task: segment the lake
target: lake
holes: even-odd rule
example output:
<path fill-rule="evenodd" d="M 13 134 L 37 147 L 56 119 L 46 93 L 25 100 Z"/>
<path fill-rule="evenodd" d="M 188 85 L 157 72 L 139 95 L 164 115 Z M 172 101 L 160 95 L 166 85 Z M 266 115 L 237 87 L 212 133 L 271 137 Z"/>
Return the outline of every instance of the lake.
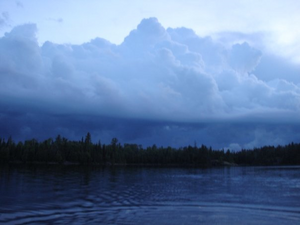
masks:
<path fill-rule="evenodd" d="M 33 165 L 29 166 L 16 164 L 0 167 L 0 224 L 124 224 L 300 224 L 300 167 L 232 167 L 203 169 L 185 168 L 154 168 L 120 167 L 112 168 L 50 165 Z"/>

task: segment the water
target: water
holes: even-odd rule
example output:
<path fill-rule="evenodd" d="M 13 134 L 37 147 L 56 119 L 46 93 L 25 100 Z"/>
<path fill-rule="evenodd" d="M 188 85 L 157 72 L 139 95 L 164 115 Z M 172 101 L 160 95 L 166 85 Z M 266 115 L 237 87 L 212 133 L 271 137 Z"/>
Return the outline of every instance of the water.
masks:
<path fill-rule="evenodd" d="M 242 167 L 199 169 L 145 168 L 111 168 L 47 165 L 49 166 L 32 166 L 12 165 L 8 167 L 0 167 L 0 224 L 124 224 L 300 224 L 300 167 Z"/>

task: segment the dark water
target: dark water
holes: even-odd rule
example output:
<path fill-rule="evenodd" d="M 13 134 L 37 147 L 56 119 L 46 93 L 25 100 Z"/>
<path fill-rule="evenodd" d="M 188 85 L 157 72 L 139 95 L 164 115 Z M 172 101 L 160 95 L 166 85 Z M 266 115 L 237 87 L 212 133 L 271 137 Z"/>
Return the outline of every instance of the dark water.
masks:
<path fill-rule="evenodd" d="M 75 166 L 28 166 L 15 165 L 8 167 L 0 167 L 0 224 L 124 224 L 300 224 L 300 167 L 243 167 L 200 169 L 143 168 L 90 168 Z"/>

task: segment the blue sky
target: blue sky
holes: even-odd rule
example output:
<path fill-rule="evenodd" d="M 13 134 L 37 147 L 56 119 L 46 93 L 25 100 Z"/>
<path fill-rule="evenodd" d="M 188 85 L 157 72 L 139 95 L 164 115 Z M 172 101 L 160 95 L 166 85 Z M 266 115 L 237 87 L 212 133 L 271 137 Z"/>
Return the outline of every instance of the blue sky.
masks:
<path fill-rule="evenodd" d="M 78 139 L 89 131 L 95 141 L 109 142 L 112 137 L 116 137 L 123 143 L 134 142 L 145 146 L 154 144 L 177 147 L 195 143 L 236 150 L 272 144 L 276 145 L 300 141 L 300 30 L 296 28 L 299 20 L 300 2 L 291 0 L 283 1 L 128 1 L 15 1 L 1 0 L 0 6 L 0 136 L 6 138 L 11 135 L 17 141 L 35 137 L 40 140 L 60 134 L 71 139 Z"/>

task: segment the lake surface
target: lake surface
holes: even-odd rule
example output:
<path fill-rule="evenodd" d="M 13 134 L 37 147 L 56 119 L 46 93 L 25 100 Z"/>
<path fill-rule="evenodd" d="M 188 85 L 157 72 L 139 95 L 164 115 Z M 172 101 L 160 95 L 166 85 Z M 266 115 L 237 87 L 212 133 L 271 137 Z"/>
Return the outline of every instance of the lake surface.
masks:
<path fill-rule="evenodd" d="M 110 168 L 50 165 L 46 166 L 35 166 L 11 165 L 4 167 L 0 167 L 0 224 L 132 224 L 300 224 L 300 167 L 239 167 L 202 169 L 154 168 Z"/>

